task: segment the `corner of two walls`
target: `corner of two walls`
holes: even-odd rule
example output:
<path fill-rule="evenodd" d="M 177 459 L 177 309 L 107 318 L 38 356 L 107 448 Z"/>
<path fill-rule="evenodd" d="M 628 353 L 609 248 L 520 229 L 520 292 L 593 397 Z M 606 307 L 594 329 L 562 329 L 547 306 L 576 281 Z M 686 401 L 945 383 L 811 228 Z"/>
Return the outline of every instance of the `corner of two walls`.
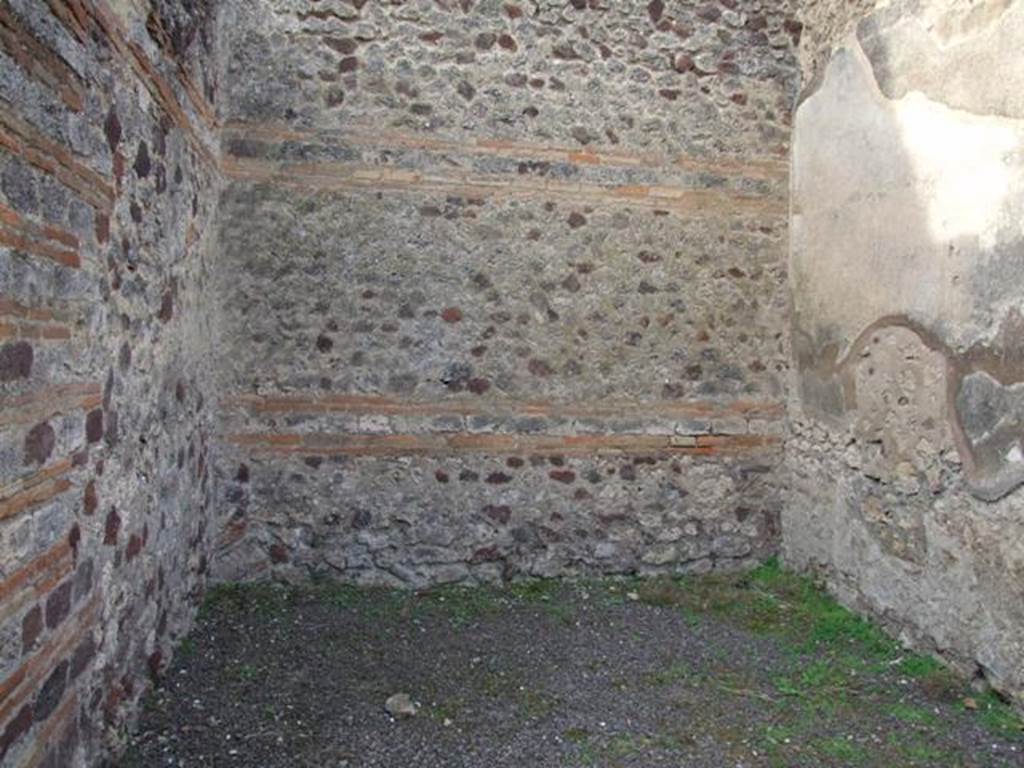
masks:
<path fill-rule="evenodd" d="M 790 402 L 787 459 L 793 486 L 783 519 L 783 547 L 788 563 L 821 573 L 844 602 L 878 616 L 911 645 L 943 656 L 1010 695 L 1024 697 L 1024 497 L 1018 487 L 1024 478 L 1024 348 L 1021 341 L 1024 286 L 1024 59 L 1024 5 L 1004 2 L 950 2 L 894 3 L 864 9 L 859 22 L 847 24 L 823 4 L 809 21 L 805 64 L 814 74 L 794 117 L 790 279 L 795 373 Z"/>
<path fill-rule="evenodd" d="M 150 678 L 164 670 L 173 647 L 190 626 L 206 576 L 212 529 L 208 524 L 213 502 L 210 453 L 214 435 L 212 252 L 213 219 L 218 186 L 211 4 L 158 2 L 147 5 L 109 0 L 6 0 L 0 3 L 0 499 L 0 761 L 6 766 L 91 766 L 121 746 Z"/>
<path fill-rule="evenodd" d="M 444 2 L 335 4 L 329 12 L 271 0 L 237 8 L 227 80 L 221 254 L 225 310 L 224 444 L 218 458 L 224 511 L 215 565 L 217 578 L 299 577 L 318 572 L 364 583 L 403 585 L 604 572 L 679 572 L 748 566 L 777 551 L 782 417 L 788 366 L 785 326 L 785 236 L 789 116 L 797 79 L 795 9 L 791 3 L 684 6 L 655 2 Z"/>
<path fill-rule="evenodd" d="M 897 3 L 871 13 L 831 61 L 805 40 L 805 68 L 821 75 L 797 111 L 793 170 L 791 287 L 795 386 L 787 393 L 788 341 L 784 326 L 785 157 L 795 68 L 789 48 L 798 25 L 788 14 L 675 16 L 655 1 L 638 13 L 507 5 L 489 17 L 438 7 L 396 24 L 384 8 L 354 5 L 351 18 L 307 18 L 291 59 L 276 45 L 298 20 L 269 7 L 231 6 L 232 53 L 213 51 L 214 18 L 159 2 L 147 17 L 127 3 L 11 0 L 0 5 L 0 246 L 0 447 L 4 454 L 0 509 L 0 759 L 15 765 L 83 765 L 118 747 L 141 694 L 191 620 L 215 546 L 216 579 L 329 572 L 361 582 L 408 584 L 571 572 L 699 570 L 754 561 L 778 547 L 780 417 L 788 396 L 792 429 L 785 455 L 793 487 L 782 515 L 788 561 L 824 573 L 841 597 L 902 629 L 910 642 L 982 669 L 1001 690 L 1022 694 L 1022 597 L 1020 332 L 1021 72 L 1005 71 L 1021 38 L 1021 6 L 996 3 L 905 13 Z M 225 99 L 227 189 L 220 193 L 213 107 L 220 70 L 239 79 Z M 821 36 L 846 25 L 822 3 L 807 26 Z"/>

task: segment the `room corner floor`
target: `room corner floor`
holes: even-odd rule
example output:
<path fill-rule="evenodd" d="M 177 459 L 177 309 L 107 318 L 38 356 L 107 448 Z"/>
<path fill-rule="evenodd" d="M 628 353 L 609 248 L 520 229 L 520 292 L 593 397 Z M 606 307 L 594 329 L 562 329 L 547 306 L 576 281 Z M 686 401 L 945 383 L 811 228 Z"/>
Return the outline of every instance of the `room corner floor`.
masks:
<path fill-rule="evenodd" d="M 147 705 L 123 766 L 397 767 L 684 766 L 1024 766 L 1024 732 L 1016 716 L 992 694 L 979 694 L 930 659 L 905 652 L 869 624 L 845 611 L 810 585 L 770 564 L 746 576 L 715 576 L 674 580 L 606 580 L 582 583 L 528 582 L 508 588 L 446 588 L 418 594 L 362 589 L 325 583 L 290 588 L 270 585 L 223 587 L 212 593 L 197 626 Z M 407 693 L 419 709 L 413 717 L 391 717 L 384 704 L 395 693 Z"/>

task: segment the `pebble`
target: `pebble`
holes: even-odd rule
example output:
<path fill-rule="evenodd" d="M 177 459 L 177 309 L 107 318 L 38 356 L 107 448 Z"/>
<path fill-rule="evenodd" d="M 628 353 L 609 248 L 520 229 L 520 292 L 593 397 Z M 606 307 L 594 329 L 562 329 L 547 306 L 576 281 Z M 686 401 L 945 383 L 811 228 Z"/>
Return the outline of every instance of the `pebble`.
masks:
<path fill-rule="evenodd" d="M 418 707 L 407 693 L 402 692 L 394 694 L 387 699 L 385 703 L 385 708 L 390 715 L 395 718 L 403 718 L 415 716 L 418 712 Z"/>

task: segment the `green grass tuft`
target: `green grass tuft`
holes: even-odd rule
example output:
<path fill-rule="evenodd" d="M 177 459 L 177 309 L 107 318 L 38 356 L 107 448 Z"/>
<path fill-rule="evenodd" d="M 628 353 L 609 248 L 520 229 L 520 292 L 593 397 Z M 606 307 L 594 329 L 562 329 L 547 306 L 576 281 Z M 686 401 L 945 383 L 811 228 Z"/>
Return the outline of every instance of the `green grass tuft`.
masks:
<path fill-rule="evenodd" d="M 833 737 L 818 741 L 816 746 L 826 755 L 837 760 L 841 760 L 846 765 L 863 765 L 870 759 L 870 752 L 862 745 L 842 737 Z"/>
<path fill-rule="evenodd" d="M 933 727 L 939 725 L 940 719 L 935 713 L 921 707 L 899 702 L 888 707 L 888 712 L 891 716 L 900 721 L 905 723 Z"/>
<path fill-rule="evenodd" d="M 1024 719 L 1005 701 L 995 691 L 989 691 L 976 698 L 978 706 L 977 712 L 980 720 L 986 729 L 996 735 L 1017 740 L 1024 740 Z"/>

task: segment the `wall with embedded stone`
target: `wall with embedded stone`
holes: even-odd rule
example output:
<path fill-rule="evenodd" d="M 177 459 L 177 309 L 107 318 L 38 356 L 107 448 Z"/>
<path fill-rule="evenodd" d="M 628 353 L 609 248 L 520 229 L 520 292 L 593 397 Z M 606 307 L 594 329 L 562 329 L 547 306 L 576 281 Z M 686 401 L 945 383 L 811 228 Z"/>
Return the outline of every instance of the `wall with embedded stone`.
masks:
<path fill-rule="evenodd" d="M 1024 6 L 1011 0 L 841 3 L 741 0 L 713 2 L 263 0 L 241 3 L 122 0 L 0 0 L 0 763 L 22 766 L 85 766 L 118 749 L 142 694 L 190 623 L 205 580 L 328 574 L 355 582 L 406 586 L 542 575 L 678 572 L 744 567 L 783 548 L 788 563 L 821 573 L 841 598 L 1008 692 L 1024 696 L 1022 482 L 1024 478 L 1024 313 L 1020 289 L 1024 210 Z M 790 144 L 791 114 L 802 72 L 804 84 Z"/>
<path fill-rule="evenodd" d="M 212 102 L 216 83 L 212 4 L 91 0 L 4 0 L 0 6 L 0 761 L 4 766 L 90 766 L 121 743 L 149 678 L 162 672 L 172 649 L 190 623 L 205 575 L 212 528 L 206 526 L 213 499 L 210 463 L 215 400 L 210 369 L 213 319 L 211 237 L 218 178 Z"/>
<path fill-rule="evenodd" d="M 706 570 L 752 563 L 777 550 L 781 499 L 777 479 L 789 354 L 785 331 L 788 136 L 798 77 L 795 47 L 801 31 L 793 3 L 531 2 L 309 2 L 268 0 L 233 7 L 223 29 L 230 35 L 223 147 L 227 187 L 222 198 L 221 267 L 227 347 L 221 357 L 224 446 L 218 458 L 224 512 L 215 567 L 219 578 L 326 573 L 361 582 L 408 585 L 589 572 Z"/>
<path fill-rule="evenodd" d="M 782 521 L 788 562 L 822 572 L 845 602 L 880 616 L 914 645 L 937 652 L 1010 694 L 1024 695 L 1024 470 L 1021 394 L 1024 389 L 1024 291 L 1024 89 L 1024 4 L 1003 1 L 885 2 L 857 21 L 818 7 L 822 28 L 809 24 L 805 65 L 822 64 L 795 113 L 792 164 L 791 277 L 795 379 L 789 412 L 792 430 L 787 451 L 793 490 Z"/>
<path fill-rule="evenodd" d="M 205 580 L 326 574 L 361 583 L 406 585 L 611 572 L 688 572 L 746 566 L 783 548 L 788 563 L 823 574 L 840 597 L 1010 693 L 1024 696 L 1024 496 L 1024 312 L 1020 290 L 1024 211 L 1024 6 L 1011 0 L 837 3 L 742 0 L 685 4 L 650 2 L 271 0 L 237 3 L 118 0 L 0 0 L 0 763 L 21 766 L 87 766 L 119 748 L 142 694 L 190 623 Z M 790 180 L 790 119 L 801 73 L 805 84 L 795 118 Z"/>

